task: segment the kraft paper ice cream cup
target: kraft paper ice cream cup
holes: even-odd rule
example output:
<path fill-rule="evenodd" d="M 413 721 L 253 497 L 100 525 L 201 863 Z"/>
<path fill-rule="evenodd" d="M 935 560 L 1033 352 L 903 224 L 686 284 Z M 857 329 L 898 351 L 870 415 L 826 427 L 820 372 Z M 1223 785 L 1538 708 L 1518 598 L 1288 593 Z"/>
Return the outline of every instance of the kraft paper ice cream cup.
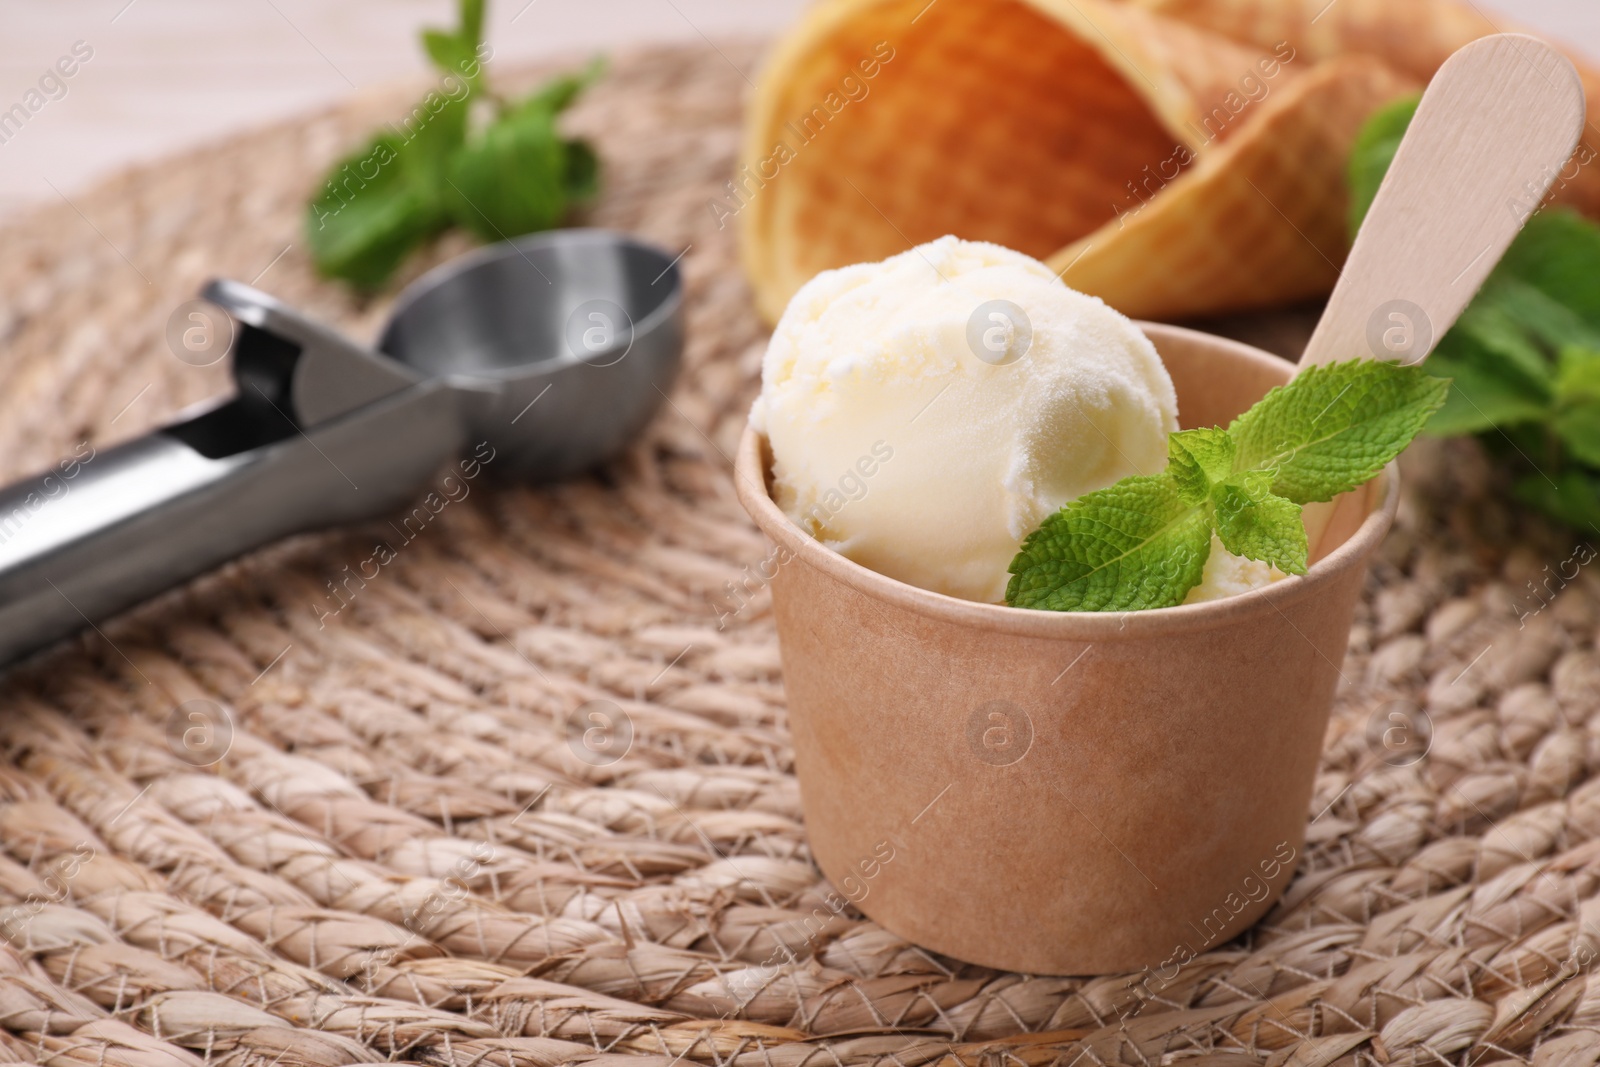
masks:
<path fill-rule="evenodd" d="M 956 959 L 1003 969 L 1055 975 L 1147 971 L 1152 993 L 1190 958 L 1246 929 L 1280 897 L 1302 854 L 1315 770 L 1367 562 L 1392 523 L 1398 495 L 1394 468 L 1336 502 L 1321 552 L 1307 573 L 1240 596 L 1170 609 L 1125 613 L 1052 613 L 964 601 L 906 585 L 860 566 L 824 546 L 788 519 L 770 498 L 770 457 L 764 437 L 747 429 L 738 452 L 736 482 L 741 502 L 778 549 L 771 587 L 808 836 L 815 859 L 837 891 L 830 908 L 850 902 L 890 931 Z M 1142 323 L 1172 375 L 1184 427 L 1225 424 L 1291 375 L 1291 365 L 1256 349 L 1189 330 Z"/>

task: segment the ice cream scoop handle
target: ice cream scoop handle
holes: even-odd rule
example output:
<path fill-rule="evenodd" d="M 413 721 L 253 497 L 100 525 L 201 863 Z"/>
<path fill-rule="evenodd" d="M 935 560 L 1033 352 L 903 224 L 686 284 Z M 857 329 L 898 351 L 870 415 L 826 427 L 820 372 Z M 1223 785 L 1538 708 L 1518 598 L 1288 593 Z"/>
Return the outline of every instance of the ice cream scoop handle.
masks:
<path fill-rule="evenodd" d="M 226 460 L 210 460 L 174 437 L 159 432 L 118 447 L 98 450 L 82 445 L 49 472 L 0 491 L 0 662 L 50 643 L 209 566 L 205 542 L 217 542 L 216 530 L 183 521 L 184 501 L 210 497 L 225 483 L 233 465 Z"/>
<path fill-rule="evenodd" d="M 98 450 L 82 444 L 47 473 L 0 490 L 0 665 L 36 651 L 260 545 L 294 533 L 382 514 L 410 501 L 460 445 L 455 400 L 444 386 L 429 382 L 324 426 L 252 440 L 238 401 L 116 448 Z"/>
<path fill-rule="evenodd" d="M 1539 39 L 1519 34 L 1502 34 L 1479 39 L 1454 53 L 1433 77 L 1362 226 L 1325 311 L 1301 359 L 1301 367 L 1360 357 L 1419 363 L 1457 319 L 1570 159 L 1585 125 L 1584 86 L 1572 63 Z"/>

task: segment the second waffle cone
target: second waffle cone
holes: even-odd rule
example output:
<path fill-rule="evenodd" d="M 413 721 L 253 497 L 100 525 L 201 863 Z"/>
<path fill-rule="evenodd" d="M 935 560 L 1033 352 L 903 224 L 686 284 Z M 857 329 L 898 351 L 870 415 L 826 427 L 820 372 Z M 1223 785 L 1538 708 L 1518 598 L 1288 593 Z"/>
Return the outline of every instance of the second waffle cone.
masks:
<path fill-rule="evenodd" d="M 1350 55 L 1368 55 L 1413 78 L 1425 83 L 1450 55 L 1472 41 L 1497 32 L 1531 32 L 1509 19 L 1490 17 L 1474 4 L 1451 0 L 1342 0 L 1330 5 L 1327 0 L 1129 0 L 1141 7 L 1257 47 L 1284 40 L 1310 61 Z M 1600 168 L 1591 165 L 1600 155 L 1600 132 L 1592 119 L 1577 154 L 1558 176 L 1552 195 L 1555 202 L 1568 204 L 1593 217 L 1600 217 Z M 1567 49 L 1582 78 L 1591 116 L 1600 115 L 1600 71 L 1585 57 Z"/>

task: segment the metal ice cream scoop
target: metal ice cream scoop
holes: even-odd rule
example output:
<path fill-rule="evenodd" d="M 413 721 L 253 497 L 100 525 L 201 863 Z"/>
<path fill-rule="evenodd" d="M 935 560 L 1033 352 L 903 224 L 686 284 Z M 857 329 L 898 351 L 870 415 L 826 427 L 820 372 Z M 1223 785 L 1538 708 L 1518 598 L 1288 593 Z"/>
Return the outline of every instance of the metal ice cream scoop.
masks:
<path fill-rule="evenodd" d="M 682 349 L 682 282 L 672 255 L 617 233 L 566 229 L 478 249 L 425 275 L 404 290 L 374 352 L 245 285 L 213 281 L 203 294 L 240 324 L 232 351 L 236 395 L 200 406 L 164 429 L 0 491 L 0 664 L 26 655 L 253 548 L 295 533 L 380 516 L 412 501 L 450 459 L 487 441 L 494 476 L 547 481 L 581 472 L 618 451 L 651 418 L 676 373 Z"/>

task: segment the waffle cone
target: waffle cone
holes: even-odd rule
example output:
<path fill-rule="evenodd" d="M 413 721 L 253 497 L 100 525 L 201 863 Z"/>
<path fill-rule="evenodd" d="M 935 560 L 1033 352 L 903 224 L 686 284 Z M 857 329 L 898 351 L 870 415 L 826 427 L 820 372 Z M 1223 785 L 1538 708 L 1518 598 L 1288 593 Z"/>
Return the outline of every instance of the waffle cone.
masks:
<path fill-rule="evenodd" d="M 1328 290 L 1343 254 L 1343 171 L 1349 140 L 1370 110 L 1412 85 L 1370 61 L 1339 62 L 1322 71 L 1290 53 L 1257 47 L 1129 4 L 1089 0 L 827 0 L 813 9 L 770 59 L 749 111 L 739 173 L 712 210 L 721 224 L 739 226 L 742 252 L 763 315 L 774 320 L 795 291 L 819 270 L 888 256 L 947 233 L 1004 244 L 1066 268 L 1066 280 L 1135 315 L 1165 317 L 1266 306 Z M 1178 275 L 1200 263 L 1216 276 L 1197 280 Z"/>
<path fill-rule="evenodd" d="M 1286 41 L 1311 62 L 1351 54 L 1371 55 L 1421 82 L 1426 82 L 1450 55 L 1473 40 L 1498 32 L 1534 32 L 1510 19 L 1490 16 L 1474 4 L 1455 0 L 1339 0 L 1330 6 L 1326 0 L 1129 0 L 1136 6 L 1260 48 Z M 1600 218 L 1600 167 L 1593 166 L 1600 154 L 1600 127 L 1591 119 L 1586 135 L 1572 161 L 1558 177 L 1553 189 L 1554 199 Z M 1600 70 L 1586 57 L 1565 48 L 1583 80 L 1590 116 L 1600 115 Z"/>
<path fill-rule="evenodd" d="M 1096 294 L 1129 316 L 1155 319 L 1193 316 L 1315 297 L 1331 290 L 1347 249 L 1345 161 L 1352 140 L 1375 106 L 1406 91 L 1408 82 L 1382 63 L 1365 57 L 1349 57 L 1322 64 L 1264 104 L 1247 131 L 1210 153 L 1145 204 L 1050 257 L 1048 261 L 1072 288 Z"/>

